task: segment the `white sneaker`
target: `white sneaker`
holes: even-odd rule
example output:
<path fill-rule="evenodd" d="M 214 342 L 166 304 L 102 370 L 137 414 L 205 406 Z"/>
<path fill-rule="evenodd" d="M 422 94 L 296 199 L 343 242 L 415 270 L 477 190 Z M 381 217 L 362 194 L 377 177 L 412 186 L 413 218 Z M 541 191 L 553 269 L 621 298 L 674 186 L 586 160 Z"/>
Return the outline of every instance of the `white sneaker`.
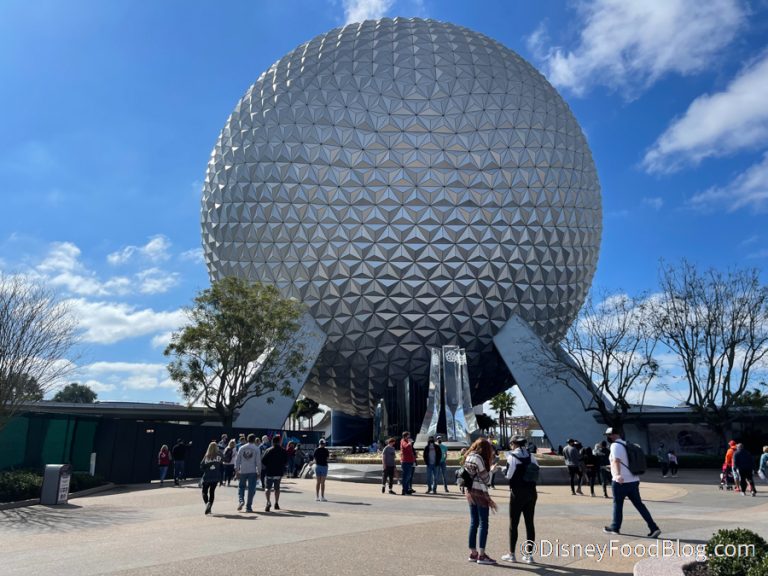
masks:
<path fill-rule="evenodd" d="M 327 502 L 327 499 L 325 497 L 321 497 L 320 500 L 322 502 Z"/>
<path fill-rule="evenodd" d="M 320 498 L 318 497 L 316 497 L 316 501 L 319 502 L 320 500 Z"/>
<path fill-rule="evenodd" d="M 522 557 L 522 561 L 527 564 L 533 564 L 533 559 L 532 555 L 523 555 Z"/>
<path fill-rule="evenodd" d="M 501 558 L 502 561 L 510 563 L 515 563 L 516 559 L 514 554 L 503 554 Z"/>

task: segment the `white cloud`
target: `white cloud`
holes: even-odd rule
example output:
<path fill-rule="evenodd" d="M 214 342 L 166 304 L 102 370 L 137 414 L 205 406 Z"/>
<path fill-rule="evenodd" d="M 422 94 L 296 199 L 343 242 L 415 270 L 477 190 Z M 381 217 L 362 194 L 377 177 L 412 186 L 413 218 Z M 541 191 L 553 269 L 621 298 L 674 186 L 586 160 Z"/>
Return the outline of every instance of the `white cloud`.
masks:
<path fill-rule="evenodd" d="M 711 188 L 692 197 L 690 201 L 690 205 L 697 208 L 712 208 L 723 205 L 727 210 L 731 211 L 750 206 L 753 210 L 762 211 L 768 208 L 768 152 L 766 152 L 761 162 L 753 165 L 737 176 L 728 184 L 724 186 Z"/>
<path fill-rule="evenodd" d="M 584 94 L 592 86 L 598 84 L 621 90 L 631 97 L 639 90 L 645 89 L 667 73 L 690 74 L 699 72 L 711 66 L 711 61 L 735 36 L 745 23 L 747 10 L 742 0 L 647 0 L 640 2 L 631 2 L 624 0 L 592 0 L 581 5 L 580 11 L 583 23 L 578 45 L 571 51 L 556 46 L 542 52 L 546 37 L 544 29 L 540 27 L 529 38 L 529 47 L 545 60 L 545 72 L 549 80 L 557 86 L 567 88 L 576 94 Z"/>
<path fill-rule="evenodd" d="M 92 387 L 92 383 L 104 390 L 126 389 L 135 390 L 148 390 L 160 388 L 176 389 L 179 385 L 170 379 L 165 364 L 155 363 L 107 362 L 102 361 L 80 367 L 80 372 L 86 379 L 85 383 Z M 92 388 L 98 392 L 97 388 Z"/>
<path fill-rule="evenodd" d="M 345 16 L 345 24 L 360 22 L 372 19 L 378 19 L 386 15 L 387 11 L 392 7 L 394 0 L 342 0 Z"/>
<path fill-rule="evenodd" d="M 196 263 L 204 263 L 204 253 L 202 248 L 195 248 L 183 252 L 179 254 L 179 259 L 183 261 L 188 261 Z"/>
<path fill-rule="evenodd" d="M 643 203 L 658 211 L 663 207 L 664 203 L 663 198 L 659 197 L 646 197 L 642 199 Z"/>
<path fill-rule="evenodd" d="M 157 335 L 152 338 L 151 343 L 153 348 L 165 349 L 170 342 L 172 338 L 174 331 L 170 330 L 163 333 Z"/>
<path fill-rule="evenodd" d="M 150 309 L 138 309 L 125 303 L 99 302 L 93 302 L 82 299 L 72 299 L 68 301 L 79 321 L 80 327 L 83 331 L 83 340 L 90 343 L 111 344 L 125 339 L 176 330 L 187 322 L 186 313 L 182 310 L 160 312 Z"/>
<path fill-rule="evenodd" d="M 46 278 L 53 286 L 62 288 L 73 294 L 87 296 L 102 296 L 112 294 L 128 294 L 131 290 L 131 279 L 124 277 L 114 277 L 104 282 L 100 281 L 94 272 L 87 270 L 80 260 L 81 250 L 71 242 L 58 242 L 51 244 L 50 250 L 39 265 L 35 269 L 34 274 Z"/>
<path fill-rule="evenodd" d="M 768 66 L 768 51 L 743 69 L 722 92 L 702 95 L 693 101 L 684 115 L 673 122 L 646 153 L 643 163 L 645 169 L 650 172 L 671 172 L 685 165 L 694 165 L 708 157 L 724 156 L 740 150 L 762 147 L 768 142 Z"/>
<path fill-rule="evenodd" d="M 139 291 L 144 294 L 152 294 L 165 293 L 178 283 L 179 274 L 165 271 L 158 268 L 151 268 L 135 274 L 138 281 Z"/>
<path fill-rule="evenodd" d="M 152 262 L 158 262 L 168 260 L 171 243 L 169 239 L 163 235 L 155 235 L 149 239 L 147 243 L 143 246 L 137 246 L 129 245 L 118 251 L 112 253 L 107 256 L 107 260 L 110 264 L 115 265 L 125 264 L 136 256 L 143 258 Z"/>

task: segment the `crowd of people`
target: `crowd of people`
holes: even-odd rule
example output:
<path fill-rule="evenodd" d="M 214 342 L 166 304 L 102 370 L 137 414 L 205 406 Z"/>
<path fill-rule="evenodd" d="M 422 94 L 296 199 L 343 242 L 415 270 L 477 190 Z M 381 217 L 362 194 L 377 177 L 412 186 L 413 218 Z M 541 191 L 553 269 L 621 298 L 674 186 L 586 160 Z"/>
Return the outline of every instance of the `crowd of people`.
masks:
<path fill-rule="evenodd" d="M 522 562 L 533 563 L 533 551 L 525 547 L 535 541 L 535 514 L 539 468 L 534 446 L 529 447 L 524 436 L 514 436 L 506 450 L 499 451 L 486 437 L 479 438 L 463 451 L 456 478 L 469 507 L 468 560 L 480 564 L 497 564 L 486 551 L 490 512 L 498 510 L 491 493 L 496 473 L 501 470 L 508 484 L 509 494 L 509 548 L 501 557 L 502 562 L 517 562 L 520 519 L 524 522 L 526 537 L 521 556 Z M 251 434 L 230 440 L 223 434 L 220 442 L 210 442 L 200 465 L 200 483 L 206 515 L 211 513 L 217 486 L 238 482 L 238 511 L 252 512 L 255 493 L 259 487 L 265 492 L 265 511 L 280 510 L 281 481 L 284 475 L 295 476 L 300 470 L 305 458 L 301 446 L 290 441 L 285 448 L 279 435 L 259 438 Z M 645 470 L 645 457 L 640 447 L 626 442 L 620 429 L 610 426 L 605 432 L 606 439 L 590 447 L 569 438 L 562 453 L 568 471 L 572 495 L 583 495 L 582 487 L 586 484 L 594 498 L 596 484 L 602 488 L 603 497 L 608 498 L 608 484 L 612 489 L 613 509 L 611 522 L 602 529 L 607 534 L 620 534 L 623 518 L 624 501 L 629 500 L 647 524 L 650 538 L 656 538 L 662 533 L 640 495 L 640 476 Z M 414 470 L 420 460 L 426 467 L 426 493 L 437 494 L 439 483 L 449 493 L 447 470 L 448 449 L 441 436 L 430 436 L 418 455 L 410 433 L 405 431 L 399 440 L 390 437 L 381 451 L 381 493 L 395 494 L 396 456 L 400 451 L 400 494 L 409 496 L 415 493 L 413 485 Z M 742 444 L 730 441 L 722 471 L 733 476 L 736 490 L 746 496 L 747 490 L 755 497 L 754 459 Z M 185 458 L 191 444 L 178 440 L 171 450 L 164 444 L 158 455 L 160 482 L 164 482 L 172 463 L 175 484 L 185 479 Z M 325 483 L 328 473 L 329 452 L 323 439 L 309 459 L 314 465 L 316 501 L 325 502 Z M 659 443 L 656 454 L 663 478 L 678 475 L 678 461 L 675 452 Z M 756 471 L 765 482 L 768 478 L 768 446 L 764 446 Z"/>
<path fill-rule="evenodd" d="M 215 498 L 216 488 L 220 486 L 231 486 L 233 481 L 237 481 L 238 493 L 238 511 L 253 512 L 253 503 L 256 491 L 260 488 L 265 494 L 265 511 L 280 510 L 281 481 L 286 474 L 290 477 L 296 477 L 304 466 L 306 457 L 300 444 L 291 441 L 284 447 L 280 435 L 263 436 L 259 439 L 255 434 L 241 435 L 236 439 L 229 439 L 227 434 L 223 434 L 220 440 L 210 442 L 199 465 L 201 491 L 206 515 L 211 513 Z M 186 479 L 186 458 L 192 443 L 179 439 L 170 450 L 167 444 L 161 447 L 157 457 L 160 484 L 165 482 L 169 469 L 172 464 L 174 484 L 178 486 Z M 318 446 L 312 454 L 309 461 L 314 463 L 317 501 L 325 501 L 325 478 L 327 474 L 329 453 L 325 445 L 325 440 L 321 439 Z"/>

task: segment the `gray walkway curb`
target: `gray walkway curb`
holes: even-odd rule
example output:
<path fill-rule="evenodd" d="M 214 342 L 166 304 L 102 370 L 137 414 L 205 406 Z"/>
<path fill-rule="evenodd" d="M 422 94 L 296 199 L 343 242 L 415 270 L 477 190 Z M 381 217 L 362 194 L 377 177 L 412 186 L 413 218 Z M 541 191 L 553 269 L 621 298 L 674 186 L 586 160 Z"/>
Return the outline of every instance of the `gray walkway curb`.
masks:
<path fill-rule="evenodd" d="M 109 483 L 104 485 L 84 490 L 74 493 L 70 493 L 68 500 L 92 495 L 97 493 L 114 489 L 117 485 Z M 0 510 L 4 510 L 38 505 L 40 502 L 40 498 L 35 498 L 16 502 L 0 503 Z"/>

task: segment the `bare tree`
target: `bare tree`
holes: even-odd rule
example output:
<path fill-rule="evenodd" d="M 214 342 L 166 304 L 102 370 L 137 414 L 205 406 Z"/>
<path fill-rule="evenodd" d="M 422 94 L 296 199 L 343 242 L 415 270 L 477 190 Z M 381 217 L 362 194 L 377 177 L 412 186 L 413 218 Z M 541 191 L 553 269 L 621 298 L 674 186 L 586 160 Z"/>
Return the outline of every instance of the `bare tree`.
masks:
<path fill-rule="evenodd" d="M 649 305 L 645 297 L 633 297 L 619 293 L 613 294 L 603 293 L 597 303 L 590 293 L 576 320 L 571 326 L 561 344 L 580 370 L 594 386 L 590 388 L 593 398 L 591 409 L 600 413 L 604 421 L 613 426 L 621 426 L 631 406 L 631 399 L 642 405 L 647 388 L 658 372 L 659 366 L 653 355 L 657 341 L 655 337 L 649 311 Z"/>
<path fill-rule="evenodd" d="M 655 324 L 660 340 L 676 354 L 681 362 L 688 385 L 686 403 L 695 409 L 712 429 L 719 433 L 723 439 L 733 418 L 733 408 L 739 406 L 748 389 L 757 383 L 751 381 L 754 372 L 765 371 L 764 362 L 768 353 L 768 288 L 761 283 L 756 269 L 736 269 L 725 273 L 711 269 L 701 273 L 691 262 L 683 261 L 677 266 L 660 265 L 661 298 L 655 307 Z"/>
<path fill-rule="evenodd" d="M 77 341 L 76 331 L 77 323 L 66 304 L 58 301 L 52 292 L 33 280 L 18 276 L 0 276 L 0 431 L 19 410 L 22 404 L 42 399 L 42 395 L 73 371 L 75 365 L 65 358 Z"/>

